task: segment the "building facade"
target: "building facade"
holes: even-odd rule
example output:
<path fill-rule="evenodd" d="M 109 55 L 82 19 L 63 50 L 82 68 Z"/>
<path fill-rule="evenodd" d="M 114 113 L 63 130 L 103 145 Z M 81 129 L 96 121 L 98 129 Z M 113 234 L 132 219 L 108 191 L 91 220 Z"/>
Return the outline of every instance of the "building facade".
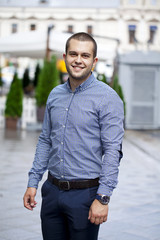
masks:
<path fill-rule="evenodd" d="M 12 0 L 0 0 L 0 39 L 15 33 L 20 33 L 32 31 L 47 31 L 49 25 L 53 25 L 54 30 L 58 32 L 66 32 L 73 33 L 83 31 L 93 35 L 96 39 L 99 47 L 103 43 L 108 49 L 108 55 L 107 52 L 105 62 L 109 61 L 113 61 L 116 55 L 125 56 L 119 58 L 120 64 L 120 82 L 123 88 L 126 101 L 126 127 L 131 128 L 160 128 L 160 98 L 158 90 L 160 84 L 159 80 L 160 66 L 156 61 L 155 66 L 151 60 L 149 65 L 146 64 L 148 60 L 145 61 L 145 56 L 156 56 L 148 53 L 151 52 L 156 52 L 159 60 L 160 48 L 160 0 L 99 0 L 81 0 L 80 2 L 77 0 L 34 0 L 30 1 Z M 137 54 L 135 59 L 128 64 L 128 54 L 141 51 L 143 54 Z M 1 67 L 7 63 L 1 54 Z M 138 57 L 143 55 L 143 62 L 139 62 Z M 25 129 L 27 125 L 27 120 L 23 125 Z M 5 59 L 11 57 L 5 55 Z M 33 122 L 37 122 L 34 116 Z M 110 56 L 109 52 L 114 52 Z M 145 72 L 149 71 L 149 75 Z M 148 87 L 144 87 L 146 83 Z M 146 121 L 146 125 L 142 123 Z"/>
<path fill-rule="evenodd" d="M 115 39 L 119 39 L 119 44 L 118 49 L 120 53 L 124 53 L 135 50 L 140 50 L 144 51 L 148 50 L 160 51 L 160 0 L 118 0 L 106 1 L 102 0 L 98 1 L 92 0 L 85 1 L 81 0 L 81 2 L 74 0 L 69 1 L 65 0 L 58 1 L 52 0 L 35 0 L 31 1 L 9 0 L 0 0 L 0 38 L 4 37 L 16 32 L 24 32 L 38 30 L 46 30 L 49 25 L 53 25 L 54 29 L 61 32 L 75 32 L 84 31 L 97 36 L 97 35 L 102 37 L 97 41 L 108 44 L 108 49 L 115 49 Z"/>

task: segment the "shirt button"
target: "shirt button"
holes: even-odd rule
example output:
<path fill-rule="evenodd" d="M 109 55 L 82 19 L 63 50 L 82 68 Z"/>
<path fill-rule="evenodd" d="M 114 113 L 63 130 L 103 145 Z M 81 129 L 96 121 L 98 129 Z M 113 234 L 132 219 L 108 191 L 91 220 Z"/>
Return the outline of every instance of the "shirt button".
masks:
<path fill-rule="evenodd" d="M 68 108 L 66 108 L 66 111 L 68 111 Z"/>
<path fill-rule="evenodd" d="M 63 125 L 63 128 L 65 128 L 65 125 Z"/>
<path fill-rule="evenodd" d="M 61 162 L 63 162 L 63 159 L 60 159 Z"/>
<path fill-rule="evenodd" d="M 63 145 L 63 142 L 61 142 L 61 145 Z"/>
<path fill-rule="evenodd" d="M 64 178 L 63 174 L 61 177 L 62 178 Z"/>

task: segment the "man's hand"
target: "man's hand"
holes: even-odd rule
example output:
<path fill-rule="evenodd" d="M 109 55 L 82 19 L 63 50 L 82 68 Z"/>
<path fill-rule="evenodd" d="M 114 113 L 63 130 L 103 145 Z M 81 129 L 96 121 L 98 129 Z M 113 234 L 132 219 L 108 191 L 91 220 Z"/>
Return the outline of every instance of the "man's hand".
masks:
<path fill-rule="evenodd" d="M 102 223 L 107 221 L 108 211 L 108 205 L 103 205 L 96 199 L 95 199 L 92 204 L 90 208 L 89 213 L 88 219 L 89 219 L 91 223 L 93 223 L 97 225 L 102 224 Z"/>
<path fill-rule="evenodd" d="M 26 191 L 23 198 L 24 206 L 25 207 L 29 210 L 30 210 L 32 211 L 35 206 L 36 208 L 37 201 L 36 203 L 35 198 L 37 190 L 36 188 L 28 187 Z"/>

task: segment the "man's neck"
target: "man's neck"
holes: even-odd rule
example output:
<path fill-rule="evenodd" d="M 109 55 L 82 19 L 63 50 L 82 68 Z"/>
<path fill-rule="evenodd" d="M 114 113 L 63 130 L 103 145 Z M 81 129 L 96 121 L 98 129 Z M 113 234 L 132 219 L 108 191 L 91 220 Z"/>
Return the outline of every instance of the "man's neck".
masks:
<path fill-rule="evenodd" d="M 76 88 L 80 86 L 85 80 L 81 80 L 77 81 L 79 80 L 69 79 L 70 85 L 72 92 L 74 92 Z"/>
<path fill-rule="evenodd" d="M 76 88 L 80 86 L 81 84 L 87 80 L 87 78 L 82 80 L 77 80 L 70 77 L 69 76 L 69 81 L 72 92 L 74 92 Z"/>

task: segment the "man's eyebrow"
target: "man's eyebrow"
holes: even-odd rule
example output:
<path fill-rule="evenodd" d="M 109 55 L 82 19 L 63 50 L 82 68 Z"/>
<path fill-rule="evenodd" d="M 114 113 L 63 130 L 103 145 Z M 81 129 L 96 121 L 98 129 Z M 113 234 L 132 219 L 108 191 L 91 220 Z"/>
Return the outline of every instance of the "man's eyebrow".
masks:
<path fill-rule="evenodd" d="M 75 51 L 69 51 L 69 54 L 78 53 Z"/>
<path fill-rule="evenodd" d="M 83 52 L 85 53 L 82 53 L 82 55 L 86 55 L 90 56 L 91 54 L 87 52 Z"/>
<path fill-rule="evenodd" d="M 87 52 L 82 52 L 81 55 L 86 55 L 91 56 L 91 54 Z M 78 54 L 78 52 L 74 51 L 69 51 L 69 54 Z"/>

